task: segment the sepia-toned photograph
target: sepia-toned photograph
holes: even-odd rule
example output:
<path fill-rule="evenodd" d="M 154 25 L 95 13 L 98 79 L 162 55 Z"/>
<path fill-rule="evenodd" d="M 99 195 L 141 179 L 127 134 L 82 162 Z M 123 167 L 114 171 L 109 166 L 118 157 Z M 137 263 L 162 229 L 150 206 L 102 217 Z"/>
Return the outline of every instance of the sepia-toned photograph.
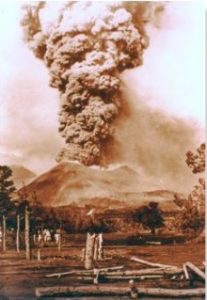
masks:
<path fill-rule="evenodd" d="M 4 1 L 0 3 L 0 234 L 0 300 L 70 299 L 82 300 L 171 299 L 204 300 L 206 271 L 205 248 L 205 91 L 206 1 Z"/>

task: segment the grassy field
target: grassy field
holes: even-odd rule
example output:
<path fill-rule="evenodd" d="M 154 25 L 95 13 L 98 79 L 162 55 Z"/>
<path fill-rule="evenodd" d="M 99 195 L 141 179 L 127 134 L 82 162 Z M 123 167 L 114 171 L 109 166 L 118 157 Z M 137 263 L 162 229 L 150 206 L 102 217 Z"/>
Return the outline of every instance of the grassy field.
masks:
<path fill-rule="evenodd" d="M 46 278 L 45 275 L 55 272 L 63 272 L 75 269 L 83 269 L 83 263 L 81 260 L 81 253 L 82 247 L 71 241 L 71 245 L 67 244 L 63 248 L 59 254 L 56 247 L 45 247 L 41 249 L 41 255 L 42 259 L 39 263 L 36 258 L 36 250 L 34 249 L 32 253 L 32 260 L 28 262 L 25 260 L 23 251 L 19 254 L 11 250 L 5 253 L 0 252 L 0 300 L 6 299 L 13 300 L 30 300 L 35 299 L 35 287 L 62 285 L 70 285 L 81 284 L 77 282 L 72 282 L 69 277 L 53 278 Z M 203 243 L 196 244 L 192 243 L 187 244 L 165 245 L 144 245 L 128 246 L 124 245 L 112 246 L 107 245 L 105 248 L 105 254 L 106 260 L 96 263 L 96 267 L 102 267 L 123 265 L 128 269 L 135 269 L 140 268 L 140 265 L 129 260 L 131 256 L 137 256 L 142 259 L 165 264 L 170 264 L 181 267 L 183 263 L 189 261 L 200 267 L 205 259 L 205 249 Z"/>

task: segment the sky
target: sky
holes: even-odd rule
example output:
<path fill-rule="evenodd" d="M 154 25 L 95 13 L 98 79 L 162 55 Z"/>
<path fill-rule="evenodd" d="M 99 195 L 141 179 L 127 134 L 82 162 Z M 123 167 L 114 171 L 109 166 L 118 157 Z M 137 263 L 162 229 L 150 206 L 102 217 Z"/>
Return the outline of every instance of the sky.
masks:
<path fill-rule="evenodd" d="M 58 95 L 56 91 L 48 87 L 48 76 L 47 71 L 42 62 L 38 61 L 23 42 L 22 29 L 19 24 L 21 12 L 21 5 L 17 2 L 0 2 L 0 59 L 1 67 L 0 82 L 1 86 L 0 103 L 0 129 L 1 133 L 0 148 L 0 152 L 2 156 L 2 163 L 23 165 L 37 172 L 43 171 L 56 163 L 54 159 L 59 149 L 62 142 L 57 132 L 58 122 L 57 123 Z"/>
<path fill-rule="evenodd" d="M 0 150 L 1 164 L 16 164 L 23 165 L 36 173 L 40 173 L 55 165 L 55 158 L 63 143 L 58 133 L 58 107 L 59 101 L 58 92 L 48 86 L 48 74 L 43 62 L 34 57 L 23 41 L 22 30 L 19 24 L 21 13 L 21 2 L 0 1 L 0 64 L 1 68 L 0 79 Z M 150 37 L 150 45 L 144 55 L 144 65 L 139 68 L 125 72 L 122 76 L 126 90 L 133 95 L 134 99 L 142 98 L 150 108 L 162 111 L 170 118 L 174 116 L 193 124 L 196 129 L 196 137 L 198 142 L 202 141 L 204 134 L 204 109 L 205 101 L 204 78 L 205 40 L 204 5 L 198 1 L 191 2 L 173 2 L 169 3 L 163 16 L 156 26 L 148 29 Z"/>

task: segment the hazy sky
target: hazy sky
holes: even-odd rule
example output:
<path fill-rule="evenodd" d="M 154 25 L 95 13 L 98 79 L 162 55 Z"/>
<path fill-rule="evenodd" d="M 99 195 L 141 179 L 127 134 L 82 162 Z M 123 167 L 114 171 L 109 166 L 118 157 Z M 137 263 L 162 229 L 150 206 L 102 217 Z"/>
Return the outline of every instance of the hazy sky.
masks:
<path fill-rule="evenodd" d="M 57 116 L 59 99 L 57 91 L 48 87 L 48 77 L 47 70 L 41 61 L 35 58 L 22 40 L 22 32 L 19 23 L 21 12 L 21 2 L 0 1 L 0 64 L 1 68 L 0 77 L 0 144 L 1 164 L 22 164 L 36 172 L 41 172 L 55 164 L 55 157 L 63 142 L 58 133 L 57 129 L 58 125 Z M 144 56 L 144 66 L 127 72 L 123 76 L 126 85 L 133 93 L 134 97 L 142 97 L 152 107 L 163 111 L 170 116 L 177 116 L 192 123 L 197 127 L 198 139 L 202 140 L 204 124 L 204 104 L 205 100 L 204 91 L 204 63 L 205 39 L 204 7 L 200 1 L 192 2 L 173 2 L 168 5 L 158 28 L 151 28 L 149 32 L 151 39 L 151 43 Z"/>

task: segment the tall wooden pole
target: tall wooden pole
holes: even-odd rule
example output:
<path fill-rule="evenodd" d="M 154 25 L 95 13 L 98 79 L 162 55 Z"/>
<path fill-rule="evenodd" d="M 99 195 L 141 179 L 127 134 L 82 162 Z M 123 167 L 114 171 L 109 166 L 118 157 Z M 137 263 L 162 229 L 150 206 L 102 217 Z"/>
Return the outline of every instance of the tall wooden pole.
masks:
<path fill-rule="evenodd" d="M 98 260 L 98 248 L 99 240 L 98 242 L 98 237 L 96 234 L 95 238 L 94 247 L 94 253 L 93 257 L 94 261 Z"/>
<path fill-rule="evenodd" d="M 100 234 L 96 235 L 95 239 L 94 252 L 94 260 L 102 260 L 103 258 L 103 235 L 102 233 L 98 233 Z"/>
<path fill-rule="evenodd" d="M 103 235 L 104 234 L 100 233 L 98 235 L 98 260 L 102 260 L 104 255 L 103 250 Z"/>
<path fill-rule="evenodd" d="M 26 206 L 25 209 L 25 243 L 26 259 L 29 260 L 30 260 L 31 256 L 30 249 L 30 230 L 29 213 L 28 206 Z"/>
<path fill-rule="evenodd" d="M 16 239 L 16 248 L 18 254 L 20 251 L 20 216 L 21 215 L 17 214 L 17 224 Z"/>
<path fill-rule="evenodd" d="M 60 227 L 59 233 L 58 246 L 58 252 L 61 252 L 62 246 L 62 228 Z"/>
<path fill-rule="evenodd" d="M 94 258 L 94 249 L 95 239 L 96 235 L 94 234 L 87 233 L 86 242 L 85 259 L 85 269 L 91 269 L 93 268 Z"/>
<path fill-rule="evenodd" d="M 2 218 L 3 219 L 2 222 L 2 250 L 5 251 L 6 251 L 6 218 L 4 214 Z"/>

